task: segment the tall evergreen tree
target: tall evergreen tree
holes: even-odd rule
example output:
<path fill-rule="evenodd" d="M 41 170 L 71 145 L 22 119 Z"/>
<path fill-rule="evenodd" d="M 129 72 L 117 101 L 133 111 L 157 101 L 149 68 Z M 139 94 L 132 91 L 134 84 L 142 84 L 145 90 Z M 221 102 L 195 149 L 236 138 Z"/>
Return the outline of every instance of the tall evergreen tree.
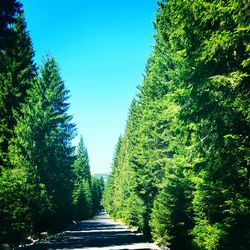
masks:
<path fill-rule="evenodd" d="M 96 178 L 94 175 L 92 178 L 92 184 L 93 202 L 93 215 L 102 208 L 101 201 L 103 196 L 104 186 L 104 181 L 103 177 L 99 178 Z"/>
<path fill-rule="evenodd" d="M 89 161 L 88 156 L 87 149 L 84 144 L 83 139 L 82 135 L 80 138 L 77 151 L 76 159 L 73 165 L 73 180 L 74 186 L 73 195 L 74 217 L 77 219 L 85 219 L 90 217 L 93 213 L 93 202 L 92 185 L 90 169 Z"/>
<path fill-rule="evenodd" d="M 114 192 L 116 187 L 115 186 L 115 177 L 116 173 L 118 170 L 118 156 L 120 149 L 122 141 L 122 137 L 119 137 L 115 150 L 114 157 L 113 155 L 112 169 L 112 173 L 109 175 L 107 184 L 106 185 L 103 198 L 102 203 L 108 213 L 110 213 L 111 216 L 115 216 L 114 197 L 115 199 Z"/>
<path fill-rule="evenodd" d="M 73 151 L 71 144 L 71 140 L 74 135 L 74 124 L 70 123 L 72 117 L 67 114 L 69 104 L 66 102 L 68 98 L 68 93 L 60 76 L 57 64 L 53 57 L 47 57 L 41 69 L 41 77 L 35 81 L 33 88 L 29 90 L 29 96 L 27 104 L 22 107 L 23 117 L 19 118 L 15 131 L 17 136 L 13 141 L 11 147 L 11 154 L 12 164 L 15 166 L 25 167 L 29 175 L 28 184 L 36 185 L 37 195 L 39 197 L 41 193 L 48 197 L 50 206 L 47 207 L 47 211 L 38 216 L 37 228 L 46 228 L 57 223 L 60 224 L 69 216 L 68 211 L 70 209 L 72 184 L 71 183 L 71 165 L 73 161 L 72 155 Z M 40 190 L 42 186 L 44 191 Z"/>
<path fill-rule="evenodd" d="M 11 142 L 16 135 L 14 131 L 18 120 L 23 114 L 21 110 L 22 106 L 26 101 L 27 93 L 32 85 L 34 76 L 36 75 L 36 67 L 33 61 L 34 53 L 32 46 L 31 40 L 27 31 L 22 9 L 22 5 L 18 1 L 10 0 L 10 1 L 0 1 L 0 94 L 0 194 L 1 198 L 0 215 L 1 219 L 0 228 L 0 241 L 17 241 L 23 238 L 31 229 L 32 221 L 29 206 L 29 195 L 32 195 L 32 187 L 26 185 L 27 181 L 27 173 L 23 167 L 16 167 L 11 162 L 10 150 Z"/>
<path fill-rule="evenodd" d="M 142 214 L 144 230 L 150 230 L 155 241 L 175 249 L 248 249 L 250 243 L 247 225 L 249 221 L 248 203 L 249 199 L 248 179 L 249 175 L 249 84 L 249 14 L 249 5 L 247 1 L 210 1 L 164 0 L 159 2 L 155 24 L 156 30 L 154 50 L 147 64 L 145 78 L 141 85 L 135 110 L 138 115 L 134 117 L 136 125 L 125 131 L 116 167 L 112 172 L 110 180 L 106 188 L 104 200 L 108 199 L 115 208 L 111 210 L 108 203 L 104 204 L 111 214 L 120 218 L 125 214 L 127 218 L 133 215 L 133 211 L 123 206 L 121 200 L 125 197 L 125 202 L 129 200 L 123 192 L 127 186 L 126 176 L 133 172 L 132 188 L 128 197 L 134 194 L 142 200 L 142 209 L 134 211 Z M 111 184 L 114 196 L 107 196 Z M 127 127 L 134 123 L 128 120 Z"/>
<path fill-rule="evenodd" d="M 8 45 L 1 51 L 0 56 L 1 65 L 0 66 L 0 105 L 1 109 L 0 116 L 0 167 L 9 166 L 10 161 L 8 157 L 9 143 L 12 137 L 14 137 L 14 129 L 17 122 L 17 117 L 22 116 L 21 105 L 25 102 L 27 95 L 27 90 L 32 86 L 33 79 L 36 74 L 36 67 L 33 61 L 34 53 L 30 37 L 26 29 L 26 24 L 24 18 L 23 13 L 20 9 L 15 24 L 11 27 L 12 37 Z"/>

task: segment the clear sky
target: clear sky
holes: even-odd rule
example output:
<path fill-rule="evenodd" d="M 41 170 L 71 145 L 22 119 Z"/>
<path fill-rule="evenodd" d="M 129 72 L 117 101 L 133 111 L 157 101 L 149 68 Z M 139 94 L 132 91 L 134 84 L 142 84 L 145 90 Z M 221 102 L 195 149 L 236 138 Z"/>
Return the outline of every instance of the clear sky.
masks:
<path fill-rule="evenodd" d="M 23 4 L 28 30 L 31 36 L 36 54 L 35 61 L 40 64 L 42 57 L 48 52 L 52 53 L 56 58 L 61 70 L 61 74 L 66 86 L 70 91 L 70 100 L 71 106 L 69 112 L 74 117 L 73 122 L 77 124 L 78 136 L 74 141 L 76 145 L 81 133 L 88 149 L 92 174 L 109 171 L 113 156 L 113 152 L 119 136 L 123 133 L 130 104 L 137 91 L 137 87 L 141 81 L 147 59 L 152 49 L 154 29 L 153 24 L 154 17 L 157 6 L 156 0 L 49 0 L 20 0 Z"/>

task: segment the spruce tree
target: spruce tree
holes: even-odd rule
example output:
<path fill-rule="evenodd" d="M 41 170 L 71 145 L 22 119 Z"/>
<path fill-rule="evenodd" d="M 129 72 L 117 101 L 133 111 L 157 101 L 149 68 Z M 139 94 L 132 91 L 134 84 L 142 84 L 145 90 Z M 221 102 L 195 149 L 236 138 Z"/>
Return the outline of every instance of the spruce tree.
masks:
<path fill-rule="evenodd" d="M 83 139 L 81 135 L 77 150 L 76 159 L 73 165 L 73 181 L 74 185 L 73 194 L 73 203 L 74 215 L 75 219 L 85 219 L 90 217 L 93 213 L 93 202 L 92 185 L 90 169 L 89 161 L 88 156 L 87 149 L 84 144 Z"/>
<path fill-rule="evenodd" d="M 33 209 L 34 217 L 37 215 L 38 211 L 42 213 L 34 221 L 38 229 L 43 229 L 54 225 L 63 223 L 69 216 L 68 210 L 70 209 L 72 188 L 71 179 L 72 175 L 71 171 L 72 157 L 73 149 L 71 145 L 71 140 L 74 135 L 74 125 L 70 122 L 72 117 L 67 114 L 68 106 L 67 100 L 68 98 L 68 93 L 60 76 L 58 67 L 54 58 L 49 56 L 44 60 L 44 64 L 41 68 L 41 76 L 34 82 L 34 86 L 29 91 L 29 96 L 27 104 L 22 107 L 23 116 L 19 119 L 15 130 L 16 136 L 11 145 L 11 157 L 13 166 L 25 167 L 29 175 L 28 181 L 28 185 L 35 185 L 37 193 L 34 198 L 42 196 L 46 198 L 40 199 L 42 203 L 34 204 L 44 208 L 39 210 Z M 48 200 L 49 205 L 45 207 L 42 201 L 44 199 Z"/>
<path fill-rule="evenodd" d="M 22 106 L 26 101 L 28 91 L 32 85 L 34 77 L 36 74 L 36 67 L 33 61 L 34 53 L 32 46 L 31 40 L 27 31 L 22 9 L 22 5 L 17 1 L 0 1 L 0 10 L 1 14 L 0 19 L 0 83 L 0 152 L 0 180 L 1 204 L 0 208 L 1 226 L 0 241 L 9 242 L 14 242 L 20 240 L 32 231 L 32 218 L 29 207 L 30 197 L 34 195 L 33 187 L 27 185 L 27 173 L 24 167 L 11 164 L 14 160 L 10 154 L 11 143 L 15 136 L 16 138 L 15 129 L 17 125 L 17 120 L 23 117 Z"/>
<path fill-rule="evenodd" d="M 44 95 L 41 96 L 45 99 L 42 106 L 47 112 L 48 123 L 44 124 L 45 131 L 42 132 L 44 136 L 45 142 L 48 146 L 48 151 L 46 151 L 49 165 L 42 169 L 42 174 L 49 193 L 52 198 L 55 208 L 56 222 L 58 222 L 69 219 L 68 209 L 70 209 L 72 184 L 71 183 L 71 166 L 73 162 L 73 148 L 71 142 L 75 135 L 75 125 L 71 122 L 72 116 L 68 114 L 69 103 L 67 102 L 69 97 L 69 92 L 65 87 L 64 82 L 62 81 L 57 63 L 53 57 L 47 56 L 41 69 L 41 76 L 40 80 L 42 89 L 45 89 Z"/>
<path fill-rule="evenodd" d="M 1 109 L 0 116 L 0 165 L 3 167 L 10 166 L 10 160 L 8 156 L 9 144 L 10 140 L 14 137 L 14 130 L 19 116 L 22 116 L 21 106 L 25 103 L 27 95 L 27 90 L 31 88 L 34 76 L 36 75 L 36 67 L 33 61 L 34 53 L 31 40 L 27 31 L 26 30 L 26 24 L 24 18 L 23 13 L 20 9 L 15 24 L 11 27 L 12 37 L 8 45 L 0 54 L 0 59 L 1 63 L 0 68 L 0 105 Z"/>
<path fill-rule="evenodd" d="M 117 173 L 119 165 L 118 164 L 118 157 L 121 146 L 122 141 L 122 137 L 119 137 L 115 150 L 113 158 L 112 167 L 112 171 L 108 178 L 108 179 L 104 192 L 104 196 L 102 202 L 103 205 L 105 209 L 110 215 L 114 217 L 116 216 L 115 214 L 116 208 L 114 204 L 116 197 L 114 194 L 115 192 L 116 187 L 115 184 Z"/>
<path fill-rule="evenodd" d="M 140 87 L 134 114 L 134 122 L 129 119 L 117 158 L 117 166 L 113 170 L 103 198 L 111 201 L 103 204 L 114 217 L 123 217 L 130 218 L 134 215 L 132 210 L 123 206 L 122 199 L 126 202 L 134 195 L 142 200 L 141 208 L 134 213 L 142 214 L 144 231 L 151 231 L 153 239 L 174 249 L 249 249 L 249 234 L 247 228 L 249 219 L 248 206 L 249 199 L 248 195 L 249 141 L 249 64 L 249 5 L 247 1 L 200 1 L 174 0 L 166 1 L 159 1 L 155 25 L 156 30 L 154 50 L 147 64 L 144 80 Z M 126 176 L 132 173 L 132 181 L 128 182 Z M 131 183 L 131 188 L 127 189 L 127 183 Z M 126 190 L 130 190 L 128 196 Z"/>
<path fill-rule="evenodd" d="M 104 181 L 103 177 L 99 178 L 96 178 L 94 175 L 92 178 L 92 183 L 93 201 L 93 215 L 98 211 L 102 209 L 102 207 L 101 203 L 103 195 L 104 187 Z"/>

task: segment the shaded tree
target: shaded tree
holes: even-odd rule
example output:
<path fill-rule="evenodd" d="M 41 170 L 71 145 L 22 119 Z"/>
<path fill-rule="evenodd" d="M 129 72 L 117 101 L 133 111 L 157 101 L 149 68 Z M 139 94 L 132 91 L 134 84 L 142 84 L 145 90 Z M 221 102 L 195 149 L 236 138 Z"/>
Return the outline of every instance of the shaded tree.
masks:
<path fill-rule="evenodd" d="M 85 219 L 90 217 L 93 213 L 93 202 L 92 185 L 88 155 L 87 150 L 85 146 L 83 141 L 83 137 L 81 135 L 80 140 L 78 145 L 76 159 L 73 165 L 73 182 L 74 184 L 73 195 L 74 217 L 77 219 Z"/>
<path fill-rule="evenodd" d="M 36 67 L 33 61 L 34 53 L 31 40 L 27 31 L 26 30 L 26 24 L 24 18 L 23 13 L 19 8 L 17 17 L 12 21 L 14 22 L 11 28 L 11 38 L 7 45 L 0 53 L 0 59 L 1 63 L 0 68 L 0 105 L 1 109 L 0 116 L 0 165 L 3 167 L 9 166 L 10 161 L 8 157 L 9 145 L 10 140 L 15 136 L 14 131 L 15 125 L 16 127 L 18 117 L 23 115 L 20 107 L 25 103 L 27 96 L 27 92 L 32 86 L 34 76 L 36 75 Z"/>

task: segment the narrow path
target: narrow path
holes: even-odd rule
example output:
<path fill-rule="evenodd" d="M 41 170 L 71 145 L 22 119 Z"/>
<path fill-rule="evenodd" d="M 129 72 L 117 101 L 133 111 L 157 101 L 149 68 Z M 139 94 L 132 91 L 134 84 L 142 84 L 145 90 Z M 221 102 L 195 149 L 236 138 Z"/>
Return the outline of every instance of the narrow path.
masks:
<path fill-rule="evenodd" d="M 157 246 L 151 243 L 147 243 L 144 237 L 140 234 L 138 234 L 125 226 L 111 220 L 106 213 L 102 212 L 90 220 L 84 221 L 76 225 L 74 229 L 63 232 L 56 235 L 46 243 L 41 243 L 25 248 L 26 249 L 87 249 L 92 250 L 101 249 L 117 249 L 121 250 L 130 249 L 142 249 L 146 250 L 155 249 L 159 249 Z"/>

